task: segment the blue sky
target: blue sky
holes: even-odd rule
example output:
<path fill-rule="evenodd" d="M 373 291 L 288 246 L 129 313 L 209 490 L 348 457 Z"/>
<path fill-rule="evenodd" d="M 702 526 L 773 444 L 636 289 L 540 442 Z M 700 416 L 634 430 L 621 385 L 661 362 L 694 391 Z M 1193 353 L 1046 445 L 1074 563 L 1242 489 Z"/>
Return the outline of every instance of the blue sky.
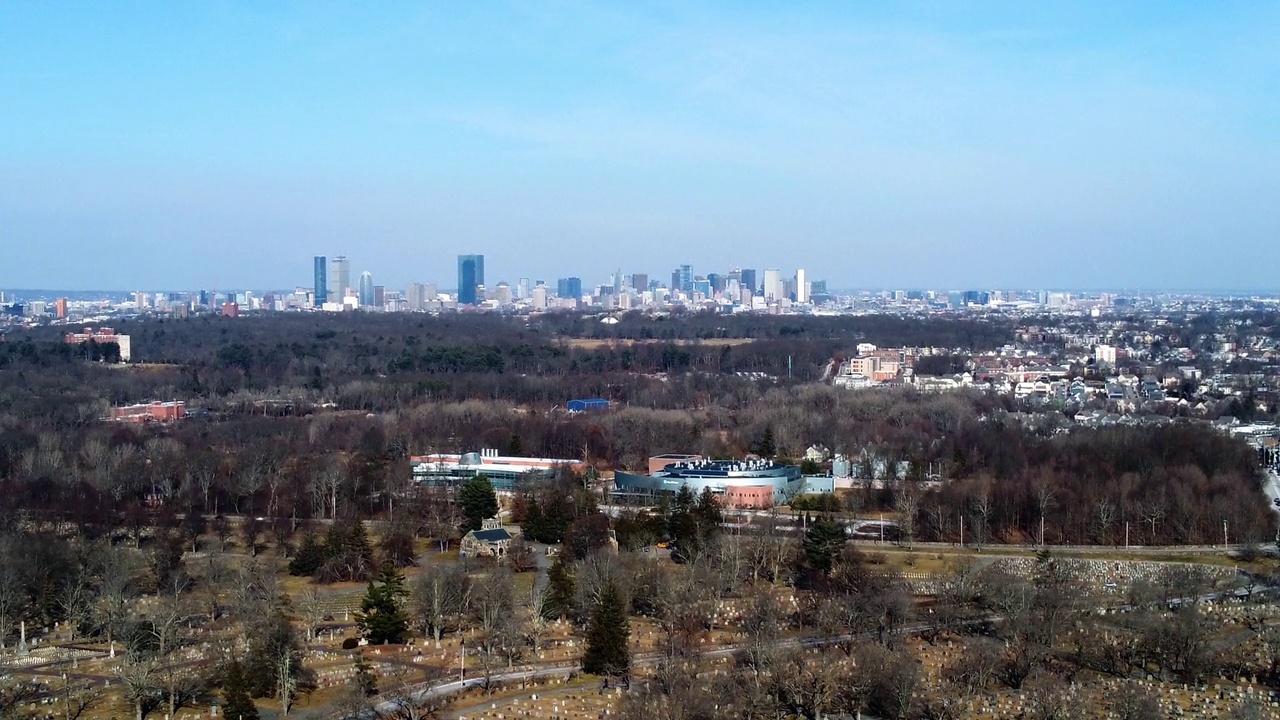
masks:
<path fill-rule="evenodd" d="M 484 253 L 490 282 L 571 275 L 602 283 L 615 268 L 663 277 L 683 261 L 702 273 L 738 266 L 796 268 L 839 287 L 1067 287 L 1280 289 L 1275 260 L 1280 231 L 1280 3 L 506 3 L 0 2 L 0 287 L 112 288 L 281 287 L 309 284 L 312 254 L 342 254 L 392 288 L 415 280 L 453 286 L 457 253 Z"/>

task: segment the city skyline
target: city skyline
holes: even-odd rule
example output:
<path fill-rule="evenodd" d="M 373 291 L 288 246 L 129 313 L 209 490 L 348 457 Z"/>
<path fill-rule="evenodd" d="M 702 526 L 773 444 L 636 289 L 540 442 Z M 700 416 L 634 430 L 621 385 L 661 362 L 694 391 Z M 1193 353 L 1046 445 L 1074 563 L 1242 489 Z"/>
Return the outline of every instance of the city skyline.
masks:
<path fill-rule="evenodd" d="M 1139 4 L 928 6 L 653 5 L 549 7 L 500 3 L 481 7 L 269 8 L 247 3 L 76 8 L 51 4 L 9 4 L 0 9 L 0 84 L 0 225 L 6 229 L 0 285 L 47 287 L 263 286 L 309 282 L 295 261 L 321 247 L 343 250 L 392 287 L 430 276 L 446 284 L 457 253 L 484 252 L 491 277 L 605 276 L 618 267 L 663 274 L 667 257 L 706 268 L 738 256 L 758 267 L 819 267 L 834 286 L 1278 288 L 1265 257 L 1280 230 L 1279 126 L 1276 122 L 1279 6 Z"/>

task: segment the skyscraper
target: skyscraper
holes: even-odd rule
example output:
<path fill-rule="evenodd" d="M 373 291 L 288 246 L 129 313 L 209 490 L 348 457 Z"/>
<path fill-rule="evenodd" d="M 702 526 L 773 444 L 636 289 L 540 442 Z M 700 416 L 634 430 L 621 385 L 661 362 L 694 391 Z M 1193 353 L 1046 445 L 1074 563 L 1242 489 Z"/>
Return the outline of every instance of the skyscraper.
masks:
<path fill-rule="evenodd" d="M 484 274 L 484 256 L 476 254 L 458 256 L 458 304 L 475 305 L 477 301 L 477 287 L 485 285 Z"/>
<path fill-rule="evenodd" d="M 795 301 L 799 304 L 807 304 L 809 301 L 809 292 L 806 280 L 806 271 L 802 268 L 796 270 L 795 283 Z"/>
<path fill-rule="evenodd" d="M 694 277 L 692 271 L 691 265 L 684 264 L 679 266 L 678 270 L 680 285 L 679 289 L 686 293 L 693 293 Z"/>
<path fill-rule="evenodd" d="M 766 301 L 776 301 L 782 299 L 784 291 L 783 283 L 778 269 L 766 269 L 764 272 L 763 296 Z"/>
<path fill-rule="evenodd" d="M 314 305 L 317 307 L 321 306 L 327 301 L 328 295 L 327 272 L 327 258 L 324 256 L 315 256 L 313 261 L 314 283 Z"/>
<path fill-rule="evenodd" d="M 418 283 L 409 283 L 405 294 L 407 306 L 410 311 L 418 311 L 422 310 L 425 303 L 425 286 Z"/>
<path fill-rule="evenodd" d="M 359 305 L 362 307 L 370 307 L 374 306 L 374 286 L 371 273 L 366 271 L 360 275 L 358 293 Z"/>
<path fill-rule="evenodd" d="M 758 288 L 756 274 L 756 270 L 752 269 L 742 269 L 740 272 L 740 284 L 743 290 L 754 294 L 758 292 Z"/>
<path fill-rule="evenodd" d="M 334 258 L 332 262 L 333 266 L 332 289 L 329 295 L 330 301 L 335 302 L 342 303 L 350 286 L 350 264 L 348 259 L 341 255 Z"/>
<path fill-rule="evenodd" d="M 561 299 L 579 299 L 582 295 L 582 286 L 581 279 L 576 277 L 560 278 L 557 284 L 557 297 Z"/>

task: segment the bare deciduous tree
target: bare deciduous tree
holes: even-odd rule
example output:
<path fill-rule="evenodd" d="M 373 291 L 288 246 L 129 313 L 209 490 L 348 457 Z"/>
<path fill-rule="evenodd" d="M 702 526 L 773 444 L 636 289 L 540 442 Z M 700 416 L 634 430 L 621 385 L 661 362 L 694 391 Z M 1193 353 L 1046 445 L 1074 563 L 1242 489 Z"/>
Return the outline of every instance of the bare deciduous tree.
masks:
<path fill-rule="evenodd" d="M 436 647 L 440 648 L 441 638 L 447 629 L 457 623 L 467 608 L 472 586 L 471 580 L 461 568 L 455 565 L 445 565 L 427 562 L 413 585 L 412 594 L 413 613 L 424 635 L 434 638 Z"/>

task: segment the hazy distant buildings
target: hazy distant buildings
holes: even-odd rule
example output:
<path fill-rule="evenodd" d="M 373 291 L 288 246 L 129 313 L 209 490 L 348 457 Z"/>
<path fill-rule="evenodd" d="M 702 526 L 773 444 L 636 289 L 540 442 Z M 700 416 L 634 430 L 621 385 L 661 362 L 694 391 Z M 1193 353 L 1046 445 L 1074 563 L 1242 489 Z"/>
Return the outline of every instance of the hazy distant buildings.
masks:
<path fill-rule="evenodd" d="M 693 293 L 694 287 L 694 277 L 692 271 L 691 265 L 683 264 L 677 269 L 675 277 L 678 282 L 677 287 L 672 289 L 678 289 L 687 294 Z"/>
<path fill-rule="evenodd" d="M 313 283 L 314 301 L 314 306 L 319 307 L 323 305 L 328 299 L 328 295 L 327 266 L 328 262 L 326 256 L 314 256 L 313 267 L 314 279 Z"/>
<path fill-rule="evenodd" d="M 580 278 L 576 277 L 568 277 L 557 280 L 557 297 L 561 299 L 579 299 L 582 295 L 582 282 Z"/>
<path fill-rule="evenodd" d="M 332 284 L 328 299 L 334 302 L 342 303 L 350 286 L 350 263 L 346 257 L 341 255 L 334 258 L 332 262 L 333 275 L 331 279 Z"/>
<path fill-rule="evenodd" d="M 809 302 L 809 291 L 806 279 L 805 269 L 801 268 L 796 271 L 795 283 L 796 287 L 795 292 L 795 301 L 799 304 L 805 304 Z"/>
<path fill-rule="evenodd" d="M 743 269 L 739 271 L 739 282 L 742 290 L 754 294 L 758 291 L 757 277 L 756 270 L 752 269 Z"/>
<path fill-rule="evenodd" d="M 112 327 L 102 327 L 97 330 L 86 327 L 83 333 L 66 333 L 65 338 L 65 343 L 77 345 L 90 342 L 100 345 L 108 343 L 115 343 L 119 349 L 119 355 L 121 362 L 129 362 L 131 358 L 131 347 L 130 336 L 116 333 Z"/>
<path fill-rule="evenodd" d="M 458 255 L 458 293 L 457 302 L 461 305 L 475 305 L 482 297 L 478 298 L 478 288 L 485 286 L 484 269 L 484 256 L 476 254 Z"/>
<path fill-rule="evenodd" d="M 362 307 L 372 307 L 375 305 L 374 298 L 374 286 L 372 276 L 370 272 L 366 271 L 360 275 L 358 293 L 359 305 Z"/>
<path fill-rule="evenodd" d="M 776 302 L 785 296 L 782 277 L 779 270 L 774 268 L 764 270 L 763 298 L 768 302 Z"/>
<path fill-rule="evenodd" d="M 406 287 L 405 298 L 405 302 L 408 310 L 413 311 L 420 311 L 425 309 L 427 302 L 427 286 L 419 283 L 411 283 Z"/>

